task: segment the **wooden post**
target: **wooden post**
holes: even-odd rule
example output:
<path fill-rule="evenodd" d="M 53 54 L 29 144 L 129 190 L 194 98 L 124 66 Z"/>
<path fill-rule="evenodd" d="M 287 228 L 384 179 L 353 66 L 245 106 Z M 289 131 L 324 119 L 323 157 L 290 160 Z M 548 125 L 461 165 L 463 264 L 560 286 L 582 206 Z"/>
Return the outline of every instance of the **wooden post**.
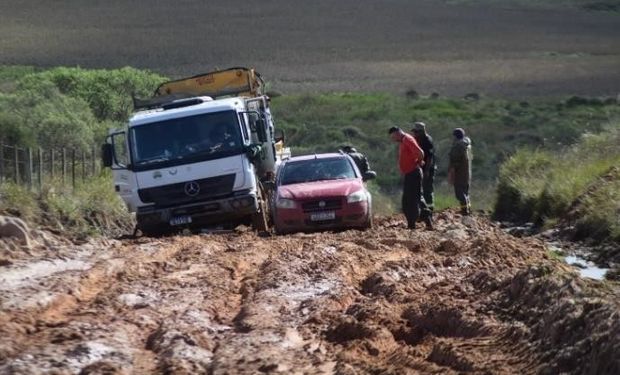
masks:
<path fill-rule="evenodd" d="M 75 167 L 76 155 L 75 149 L 72 149 L 71 158 L 71 166 L 72 184 L 72 188 L 75 189 L 76 183 Z"/>
<path fill-rule="evenodd" d="M 95 176 L 96 172 L 96 149 L 94 146 L 92 149 L 91 159 L 92 158 L 91 163 L 92 161 L 92 167 L 91 171 L 92 171 L 91 175 L 94 176 Z"/>
<path fill-rule="evenodd" d="M 4 175 L 4 146 L 2 142 L 0 142 L 0 183 L 3 182 L 5 176 Z"/>
<path fill-rule="evenodd" d="M 84 150 L 82 150 L 81 155 L 82 173 L 82 183 L 86 182 L 85 181 L 86 169 L 86 155 Z"/>
<path fill-rule="evenodd" d="M 55 168 L 54 164 L 55 164 L 54 156 L 54 152 L 53 148 L 51 149 L 50 150 L 50 172 L 51 180 L 53 181 L 55 173 Z"/>
<path fill-rule="evenodd" d="M 39 146 L 38 151 L 38 177 L 37 175 L 38 180 L 38 184 L 39 192 L 41 192 L 42 186 L 43 163 L 43 152 L 41 148 Z"/>
<path fill-rule="evenodd" d="M 66 149 L 64 148 L 62 148 L 62 161 L 61 159 L 62 165 L 62 184 L 65 185 L 66 181 Z"/>
<path fill-rule="evenodd" d="M 20 177 L 19 174 L 19 150 L 17 146 L 14 146 L 14 170 L 15 176 L 14 174 L 16 184 L 19 184 Z"/>
<path fill-rule="evenodd" d="M 27 173 L 26 171 L 27 177 L 27 185 L 30 189 L 31 188 L 33 184 L 33 161 L 32 154 L 33 156 L 32 150 L 29 146 L 26 150 L 26 155 L 27 159 L 26 163 Z"/>

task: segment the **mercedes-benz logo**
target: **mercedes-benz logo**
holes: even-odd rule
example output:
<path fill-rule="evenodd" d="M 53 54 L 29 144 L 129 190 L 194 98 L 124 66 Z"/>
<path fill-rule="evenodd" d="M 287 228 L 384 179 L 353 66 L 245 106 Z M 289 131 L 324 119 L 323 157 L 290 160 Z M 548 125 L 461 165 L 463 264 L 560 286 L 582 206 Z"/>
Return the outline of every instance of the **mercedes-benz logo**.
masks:
<path fill-rule="evenodd" d="M 200 186 L 197 182 L 193 181 L 190 181 L 185 184 L 184 188 L 185 194 L 191 197 L 196 196 L 200 191 Z"/>
<path fill-rule="evenodd" d="M 325 207 L 326 203 L 325 201 L 319 201 L 318 205 L 322 208 L 323 207 Z"/>

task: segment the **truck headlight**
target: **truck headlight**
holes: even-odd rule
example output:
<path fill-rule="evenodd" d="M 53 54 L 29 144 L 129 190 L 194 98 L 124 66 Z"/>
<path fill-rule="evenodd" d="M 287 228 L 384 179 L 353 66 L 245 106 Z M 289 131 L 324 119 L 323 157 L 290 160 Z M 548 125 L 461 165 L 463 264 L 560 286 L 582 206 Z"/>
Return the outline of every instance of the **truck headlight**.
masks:
<path fill-rule="evenodd" d="M 364 190 L 360 190 L 358 191 L 353 193 L 347 196 L 347 203 L 353 203 L 365 201 L 368 199 Z"/>
<path fill-rule="evenodd" d="M 290 209 L 296 208 L 296 203 L 294 200 L 282 198 L 277 198 L 276 202 L 276 206 L 277 208 Z"/>

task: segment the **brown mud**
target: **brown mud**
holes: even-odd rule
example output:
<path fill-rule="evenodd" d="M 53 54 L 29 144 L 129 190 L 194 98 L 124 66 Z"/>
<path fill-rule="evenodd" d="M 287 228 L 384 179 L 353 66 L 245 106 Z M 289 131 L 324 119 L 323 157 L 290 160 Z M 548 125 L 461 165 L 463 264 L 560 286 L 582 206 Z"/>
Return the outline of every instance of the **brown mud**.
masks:
<path fill-rule="evenodd" d="M 374 230 L 290 235 L 262 238 L 245 229 L 234 233 L 95 241 L 78 245 L 57 239 L 41 241 L 26 253 L 14 248 L 0 252 L 0 373 L 94 374 L 295 373 L 353 374 L 486 373 L 620 373 L 620 316 L 618 283 L 580 279 L 576 271 L 551 257 L 540 239 L 512 237 L 483 217 L 463 217 L 448 211 L 438 214 L 436 231 L 407 232 L 400 216 L 378 219 Z"/>

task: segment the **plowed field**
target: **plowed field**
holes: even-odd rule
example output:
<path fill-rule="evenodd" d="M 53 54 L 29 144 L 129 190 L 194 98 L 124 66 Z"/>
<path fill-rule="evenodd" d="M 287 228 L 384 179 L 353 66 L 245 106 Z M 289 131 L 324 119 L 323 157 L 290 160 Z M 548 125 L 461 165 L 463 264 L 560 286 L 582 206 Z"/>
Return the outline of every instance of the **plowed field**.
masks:
<path fill-rule="evenodd" d="M 473 92 L 496 96 L 515 97 L 585 95 L 617 95 L 620 84 L 620 13 L 571 9 L 558 5 L 556 9 L 525 8 L 510 0 L 475 2 L 428 0 L 272 0 L 249 3 L 241 0 L 151 0 L 147 2 L 68 0 L 1 0 L 0 5 L 0 64 L 22 64 L 48 67 L 61 65 L 101 68 L 133 67 L 151 69 L 176 78 L 239 65 L 254 67 L 268 80 L 270 89 L 286 93 L 361 91 L 403 93 L 413 88 L 425 96 L 435 92 L 443 96 L 458 96 Z"/>
<path fill-rule="evenodd" d="M 620 366 L 620 325 L 617 289 L 608 284 L 580 279 L 572 269 L 548 257 L 544 245 L 538 240 L 511 237 L 485 219 L 444 212 L 438 215 L 436 231 L 407 232 L 400 217 L 378 219 L 375 229 L 365 232 L 318 233 L 262 238 L 243 228 L 231 233 L 97 241 L 78 245 L 40 234 L 33 251 L 4 250 L 0 270 L 0 373 L 117 374 L 167 373 L 183 374 L 282 373 L 394 374 L 445 373 L 618 373 Z"/>

